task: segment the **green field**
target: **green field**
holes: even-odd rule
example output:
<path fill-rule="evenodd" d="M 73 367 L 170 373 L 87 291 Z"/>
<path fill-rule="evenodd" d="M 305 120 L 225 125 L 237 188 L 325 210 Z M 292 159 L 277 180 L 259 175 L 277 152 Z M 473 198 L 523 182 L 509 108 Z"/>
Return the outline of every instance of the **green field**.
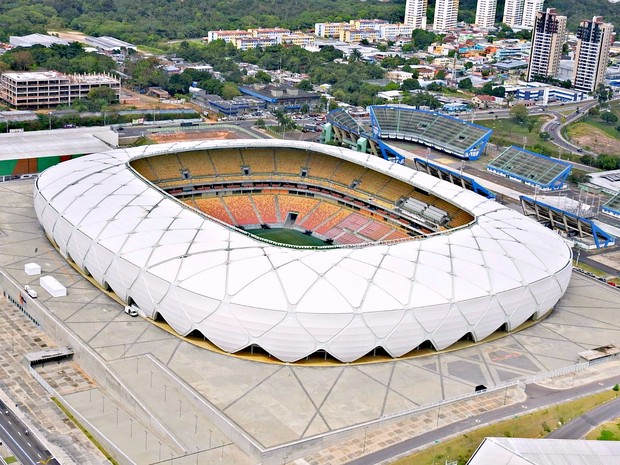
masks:
<path fill-rule="evenodd" d="M 316 237 L 306 235 L 301 232 L 295 230 L 284 228 L 273 228 L 271 229 L 261 229 L 247 230 L 247 232 L 259 237 L 283 244 L 305 246 L 323 246 L 325 245 L 324 241 Z"/>
<path fill-rule="evenodd" d="M 522 148 L 525 142 L 526 148 L 532 149 L 534 145 L 539 145 L 547 149 L 554 154 L 559 150 L 552 142 L 540 139 L 539 134 L 546 119 L 542 117 L 530 117 L 535 119 L 536 123 L 531 133 L 524 124 L 517 123 L 510 118 L 483 120 L 476 120 L 475 123 L 489 128 L 494 130 L 490 140 L 491 143 L 503 146 L 514 145 Z"/>

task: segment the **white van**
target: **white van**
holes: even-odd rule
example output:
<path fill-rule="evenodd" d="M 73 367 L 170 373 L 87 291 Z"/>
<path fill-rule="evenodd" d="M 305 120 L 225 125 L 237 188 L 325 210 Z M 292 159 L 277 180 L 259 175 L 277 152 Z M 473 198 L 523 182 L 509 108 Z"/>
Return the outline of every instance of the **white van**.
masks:
<path fill-rule="evenodd" d="M 28 294 L 33 299 L 38 297 L 38 294 L 36 290 L 32 288 L 28 285 L 25 285 L 24 289 Z"/>
<path fill-rule="evenodd" d="M 138 316 L 138 312 L 137 311 L 134 307 L 130 306 L 125 306 L 124 308 L 124 312 L 132 317 L 136 317 Z"/>

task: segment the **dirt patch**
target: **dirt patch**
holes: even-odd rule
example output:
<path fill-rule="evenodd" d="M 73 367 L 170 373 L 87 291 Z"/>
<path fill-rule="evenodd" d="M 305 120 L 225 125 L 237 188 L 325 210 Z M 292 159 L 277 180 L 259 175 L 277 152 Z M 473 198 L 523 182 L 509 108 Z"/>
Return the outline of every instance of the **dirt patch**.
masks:
<path fill-rule="evenodd" d="M 148 138 L 158 143 L 162 143 L 184 141 L 207 140 L 237 139 L 242 138 L 234 132 L 226 131 L 201 131 L 199 132 L 191 132 L 161 133 L 150 134 Z"/>
<path fill-rule="evenodd" d="M 594 153 L 616 153 L 619 149 L 619 144 L 618 140 L 611 137 L 601 130 L 591 125 L 583 123 L 577 123 L 569 129 L 569 135 L 571 143 L 583 148 L 589 147 Z"/>

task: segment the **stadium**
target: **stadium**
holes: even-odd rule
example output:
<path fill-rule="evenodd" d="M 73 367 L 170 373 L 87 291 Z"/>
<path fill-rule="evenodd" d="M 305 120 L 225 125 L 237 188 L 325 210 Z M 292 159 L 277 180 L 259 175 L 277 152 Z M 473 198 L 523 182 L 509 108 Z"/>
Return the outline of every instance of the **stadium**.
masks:
<path fill-rule="evenodd" d="M 378 351 L 397 358 L 424 346 L 442 350 L 463 339 L 479 341 L 499 330 L 512 331 L 531 318 L 538 319 L 547 314 L 565 292 L 571 276 L 571 250 L 558 235 L 518 213 L 466 189 L 378 157 L 341 148 L 305 142 L 264 140 L 224 140 L 156 145 L 104 152 L 69 161 L 46 170 L 35 183 L 35 212 L 48 237 L 68 261 L 150 319 L 164 321 L 180 335 L 200 335 L 227 353 L 258 349 L 282 361 L 293 362 L 320 352 L 348 363 Z M 276 236 L 260 237 L 278 228 L 290 233 Z"/>

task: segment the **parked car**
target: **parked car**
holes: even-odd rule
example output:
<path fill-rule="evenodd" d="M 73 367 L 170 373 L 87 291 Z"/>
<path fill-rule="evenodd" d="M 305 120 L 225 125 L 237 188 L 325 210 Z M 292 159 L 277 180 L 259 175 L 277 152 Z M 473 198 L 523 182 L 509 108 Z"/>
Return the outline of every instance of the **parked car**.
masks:
<path fill-rule="evenodd" d="M 124 308 L 124 312 L 132 317 L 137 317 L 138 315 L 138 313 L 136 309 L 132 306 L 125 306 Z"/>

